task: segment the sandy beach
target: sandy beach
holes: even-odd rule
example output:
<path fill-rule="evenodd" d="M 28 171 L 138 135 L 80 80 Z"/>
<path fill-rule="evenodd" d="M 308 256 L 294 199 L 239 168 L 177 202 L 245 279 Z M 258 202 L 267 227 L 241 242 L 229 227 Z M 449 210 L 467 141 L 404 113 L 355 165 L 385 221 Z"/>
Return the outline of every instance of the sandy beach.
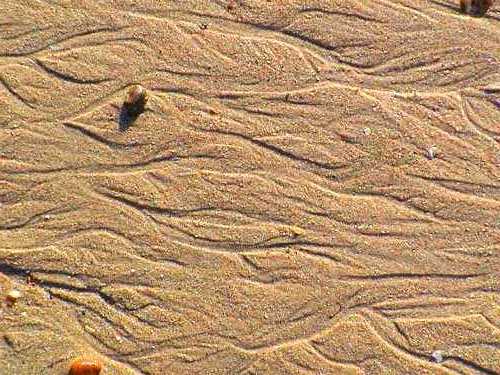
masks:
<path fill-rule="evenodd" d="M 102 364 L 102 375 L 236 374 L 247 375 L 500 374 L 500 4 L 498 0 L 483 18 L 460 13 L 459 1 L 447 0 L 1 0 L 0 9 L 0 375 L 67 375 L 72 361 L 81 357 Z M 144 107 L 134 118 L 124 116 L 123 103 L 131 86 L 141 84 L 148 96 Z"/>

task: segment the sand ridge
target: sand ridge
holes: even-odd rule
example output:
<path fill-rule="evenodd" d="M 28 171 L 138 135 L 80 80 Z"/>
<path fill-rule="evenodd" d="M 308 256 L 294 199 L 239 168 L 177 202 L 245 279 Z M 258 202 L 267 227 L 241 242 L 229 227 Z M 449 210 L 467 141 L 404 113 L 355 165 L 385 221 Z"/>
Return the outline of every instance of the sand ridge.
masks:
<path fill-rule="evenodd" d="M 495 5 L 484 18 L 461 15 L 458 1 L 252 0 L 18 1 L 0 1 L 0 65 L 0 294 L 16 289 L 23 293 L 14 306 L 0 306 L 0 374 L 66 374 L 72 359 L 85 355 L 103 362 L 103 374 L 491 374 L 500 373 L 500 4 Z M 121 106 L 129 88 L 136 83 L 145 86 L 149 98 L 144 112 L 125 128 L 119 126 Z"/>

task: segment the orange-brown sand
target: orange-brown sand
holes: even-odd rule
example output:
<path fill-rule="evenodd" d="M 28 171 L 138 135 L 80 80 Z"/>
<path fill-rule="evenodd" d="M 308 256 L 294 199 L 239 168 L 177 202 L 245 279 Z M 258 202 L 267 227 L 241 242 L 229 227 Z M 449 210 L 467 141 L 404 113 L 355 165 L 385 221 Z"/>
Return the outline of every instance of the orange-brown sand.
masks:
<path fill-rule="evenodd" d="M 0 13 L 0 375 L 66 374 L 75 357 L 102 362 L 102 375 L 132 374 L 332 374 L 499 374 L 500 368 L 500 6 L 499 2 L 482 18 L 461 14 L 459 0 L 114 0 L 1 0 Z M 131 85 L 143 84 L 149 97 L 143 113 L 130 120 L 121 106 Z M 21 293 L 12 304 L 5 298 L 14 289 Z"/>

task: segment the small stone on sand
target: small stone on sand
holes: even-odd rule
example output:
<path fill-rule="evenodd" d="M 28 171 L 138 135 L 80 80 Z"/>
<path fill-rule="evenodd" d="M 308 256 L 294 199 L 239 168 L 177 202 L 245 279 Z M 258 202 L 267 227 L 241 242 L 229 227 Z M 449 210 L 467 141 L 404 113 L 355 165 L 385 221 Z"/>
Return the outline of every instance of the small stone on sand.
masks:
<path fill-rule="evenodd" d="M 99 375 L 102 369 L 102 366 L 99 362 L 91 360 L 77 360 L 72 363 L 69 371 L 69 375 Z"/>
<path fill-rule="evenodd" d="M 148 100 L 148 96 L 146 90 L 140 85 L 133 85 L 128 91 L 124 101 L 123 105 L 129 116 L 136 117 L 140 114 L 145 111 L 145 106 Z"/>
<path fill-rule="evenodd" d="M 440 363 L 443 361 L 443 357 L 442 352 L 438 350 L 439 351 L 434 351 L 432 354 L 432 356 L 435 362 Z"/>
<path fill-rule="evenodd" d="M 8 304 L 11 305 L 15 304 L 17 301 L 17 300 L 21 298 L 22 294 L 20 291 L 14 289 L 10 291 L 7 293 L 6 298 Z"/>
<path fill-rule="evenodd" d="M 431 147 L 427 149 L 427 158 L 430 160 L 432 160 L 436 158 L 438 154 L 438 148 L 435 146 L 431 146 Z"/>

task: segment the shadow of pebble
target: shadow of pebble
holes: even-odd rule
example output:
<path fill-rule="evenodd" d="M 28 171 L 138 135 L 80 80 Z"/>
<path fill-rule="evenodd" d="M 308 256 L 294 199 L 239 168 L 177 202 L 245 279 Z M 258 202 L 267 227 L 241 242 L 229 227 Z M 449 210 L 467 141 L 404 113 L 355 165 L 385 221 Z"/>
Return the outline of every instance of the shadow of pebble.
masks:
<path fill-rule="evenodd" d="M 138 116 L 138 115 L 133 116 L 129 114 L 129 113 L 125 107 L 121 107 L 119 114 L 118 121 L 119 131 L 125 132 L 133 123 L 134 123 Z"/>

